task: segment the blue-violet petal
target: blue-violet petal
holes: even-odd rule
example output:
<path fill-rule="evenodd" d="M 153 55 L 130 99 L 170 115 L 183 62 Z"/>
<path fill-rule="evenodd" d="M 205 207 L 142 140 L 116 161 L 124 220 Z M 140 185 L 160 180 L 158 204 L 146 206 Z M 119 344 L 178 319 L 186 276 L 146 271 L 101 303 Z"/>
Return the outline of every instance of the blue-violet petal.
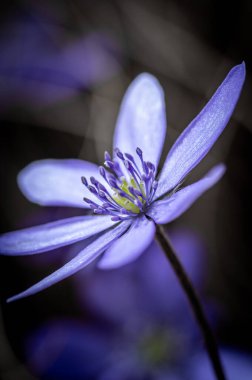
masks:
<path fill-rule="evenodd" d="M 85 248 L 76 256 L 71 260 L 59 269 L 36 284 L 32 286 L 26 290 L 8 299 L 8 303 L 9 302 L 28 296 L 32 295 L 41 291 L 66 278 L 82 269 L 95 259 L 116 239 L 129 227 L 130 221 L 124 221 L 118 225 L 114 228 L 105 233 Z"/>
<path fill-rule="evenodd" d="M 76 159 L 66 159 L 62 160 L 56 159 L 47 159 L 33 162 L 24 168 L 18 175 L 18 183 L 21 190 L 26 197 L 32 202 L 45 206 L 67 206 L 74 207 L 89 208 L 89 205 L 83 201 L 83 197 L 92 198 L 93 202 L 98 200 L 94 195 L 90 195 L 89 191 L 83 184 L 81 180 L 81 176 L 89 177 L 93 176 L 100 180 L 104 184 L 105 182 L 99 174 L 98 166 L 89 162 Z"/>
<path fill-rule="evenodd" d="M 109 228 L 116 223 L 112 221 L 110 216 L 80 216 L 59 220 L 41 225 L 7 233 L 0 235 L 0 253 L 8 255 L 26 255 L 35 254 L 51 250 L 83 240 Z"/>
<path fill-rule="evenodd" d="M 182 180 L 203 158 L 208 152 L 215 142 L 227 124 L 233 111 L 239 97 L 245 78 L 245 64 L 243 63 L 234 67 L 227 76 L 210 100 L 198 115 L 189 125 L 179 137 L 168 154 L 159 178 L 159 184 L 155 195 L 155 199 L 161 196 L 178 185 Z"/>
<path fill-rule="evenodd" d="M 171 197 L 158 201 L 154 202 L 150 209 L 147 213 L 157 224 L 163 224 L 168 223 L 179 217 L 182 214 L 207 190 L 217 183 L 223 175 L 225 171 L 225 167 L 223 164 L 219 164 L 211 169 L 202 179 L 186 187 L 181 190 L 174 193 Z"/>
<path fill-rule="evenodd" d="M 138 161 L 135 148 L 140 147 L 143 152 L 146 159 L 151 162 L 157 167 L 161 153 L 166 133 L 166 120 L 164 94 L 162 89 L 156 78 L 149 74 L 143 73 L 136 78 L 129 87 L 124 97 L 118 118 L 115 131 L 113 144 L 114 148 L 119 148 L 122 152 L 126 152 L 130 154 Z"/>
<path fill-rule="evenodd" d="M 110 269 L 119 267 L 133 261 L 140 256 L 143 251 L 149 246 L 153 239 L 155 234 L 155 225 L 152 220 L 148 220 L 144 215 L 136 217 L 131 226 L 129 230 L 119 239 L 112 244 L 104 254 L 97 266 L 102 269 Z"/>

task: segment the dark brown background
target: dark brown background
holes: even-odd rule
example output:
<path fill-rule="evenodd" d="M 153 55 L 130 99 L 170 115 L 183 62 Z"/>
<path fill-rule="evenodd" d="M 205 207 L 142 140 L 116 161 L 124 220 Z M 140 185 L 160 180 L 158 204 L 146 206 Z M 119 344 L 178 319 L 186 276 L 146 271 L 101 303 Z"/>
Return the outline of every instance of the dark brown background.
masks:
<path fill-rule="evenodd" d="M 188 123 L 199 111 L 232 66 L 245 60 L 247 68 L 247 78 L 241 98 L 229 125 L 208 156 L 194 172 L 191 178 L 197 178 L 215 163 L 223 160 L 227 165 L 227 172 L 223 180 L 200 200 L 174 224 L 180 226 L 189 225 L 202 235 L 208 249 L 209 263 L 206 281 L 206 295 L 224 312 L 217 331 L 220 343 L 252 352 L 252 300 L 251 215 L 250 153 L 251 149 L 251 28 L 252 6 L 250 1 L 231 2 L 227 1 L 111 1 L 45 1 L 39 4 L 31 1 L 23 1 L 1 4 L 0 27 L 1 42 L 6 38 L 6 27 L 18 16 L 37 13 L 61 30 L 56 49 L 62 49 L 71 41 L 77 41 L 81 36 L 97 30 L 104 32 L 117 41 L 118 51 L 111 52 L 119 67 L 113 75 L 89 86 L 76 88 L 73 93 L 61 100 L 48 104 L 37 102 L 35 105 L 8 90 L 8 78 L 0 74 L 1 171 L 1 207 L 0 212 L 2 232 L 31 225 L 37 222 L 53 220 L 61 216 L 78 215 L 79 210 L 42 209 L 28 202 L 19 191 L 16 182 L 17 172 L 33 160 L 52 157 L 57 158 L 77 157 L 100 163 L 105 149 L 111 149 L 112 134 L 120 102 L 127 85 L 140 72 L 147 71 L 157 76 L 165 90 L 169 126 L 165 152 Z M 79 306 L 74 302 L 71 278 L 37 295 L 9 305 L 5 303 L 6 298 L 22 290 L 37 281 L 59 265 L 61 254 L 60 250 L 52 264 L 32 267 L 29 262 L 30 258 L 14 258 L 0 257 L 1 311 L 0 367 L 9 374 L 8 379 L 31 378 L 21 364 L 23 359 L 22 342 L 27 330 L 54 316 L 80 316 Z"/>

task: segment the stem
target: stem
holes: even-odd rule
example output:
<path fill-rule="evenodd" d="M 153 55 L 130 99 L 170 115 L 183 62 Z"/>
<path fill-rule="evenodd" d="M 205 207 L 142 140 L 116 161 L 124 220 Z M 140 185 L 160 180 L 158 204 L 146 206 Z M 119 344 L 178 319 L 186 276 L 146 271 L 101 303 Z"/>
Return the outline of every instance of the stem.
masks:
<path fill-rule="evenodd" d="M 169 240 L 164 231 L 163 227 L 159 225 L 156 225 L 156 238 L 159 243 L 163 249 L 182 287 L 186 294 L 197 322 L 200 328 L 205 341 L 205 345 L 217 379 L 220 380 L 226 380 L 223 368 L 221 362 L 216 342 L 201 305 L 197 294 L 190 280 L 185 272 L 183 267 L 178 258 Z"/>

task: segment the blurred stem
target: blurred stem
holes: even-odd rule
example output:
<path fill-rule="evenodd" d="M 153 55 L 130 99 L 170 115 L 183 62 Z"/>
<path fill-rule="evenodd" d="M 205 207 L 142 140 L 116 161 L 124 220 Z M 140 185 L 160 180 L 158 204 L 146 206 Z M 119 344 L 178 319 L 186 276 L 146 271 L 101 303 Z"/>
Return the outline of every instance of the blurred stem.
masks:
<path fill-rule="evenodd" d="M 218 351 L 217 345 L 214 336 L 208 323 L 202 307 L 197 294 L 190 280 L 185 272 L 183 267 L 178 258 L 162 226 L 156 224 L 156 239 L 163 249 L 182 287 L 186 294 L 197 322 L 200 328 L 205 341 L 205 345 L 217 379 L 220 380 L 227 380 L 225 376 L 224 372 Z"/>

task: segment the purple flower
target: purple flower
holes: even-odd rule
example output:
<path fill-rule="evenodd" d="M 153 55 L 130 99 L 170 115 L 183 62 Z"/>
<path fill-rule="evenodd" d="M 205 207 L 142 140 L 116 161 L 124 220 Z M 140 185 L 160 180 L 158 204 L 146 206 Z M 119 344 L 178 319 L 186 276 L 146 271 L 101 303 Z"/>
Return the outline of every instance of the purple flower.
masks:
<path fill-rule="evenodd" d="M 0 252 L 9 255 L 26 255 L 44 252 L 100 234 L 94 241 L 78 253 L 72 260 L 50 275 L 25 291 L 9 299 L 14 300 L 36 293 L 75 273 L 104 253 L 98 264 L 101 269 L 115 268 L 134 260 L 149 246 L 155 235 L 155 224 L 163 224 L 173 221 L 189 208 L 195 200 L 216 183 L 223 175 L 225 168 L 223 164 L 216 165 L 199 181 L 180 189 L 185 178 L 209 151 L 227 124 L 240 94 L 245 77 L 245 64 L 243 63 L 232 69 L 210 100 L 203 109 L 179 137 L 170 151 L 158 176 L 157 169 L 165 137 L 166 125 L 164 94 L 157 80 L 149 74 L 141 74 L 133 82 L 127 91 L 122 104 L 114 135 L 114 156 L 105 151 L 105 168 L 88 162 L 77 160 L 55 160 L 51 159 L 33 162 L 21 171 L 18 177 L 19 186 L 26 197 L 30 200 L 41 205 L 54 206 L 74 206 L 93 209 L 93 215 L 65 219 L 43 225 L 4 234 L 0 237 Z"/>
<path fill-rule="evenodd" d="M 32 373 L 40 379 L 60 380 L 71 379 L 77 380 L 81 379 L 106 380 L 127 380 L 132 379 L 136 380 L 153 379 L 157 380 L 172 379 L 183 380 L 177 373 L 175 365 L 168 358 L 173 355 L 168 348 L 169 344 L 165 345 L 163 341 L 171 336 L 166 331 L 161 337 L 159 331 L 152 337 L 145 335 L 141 340 L 122 333 L 116 335 L 112 328 L 106 326 L 106 330 L 99 325 L 84 324 L 76 319 L 53 319 L 31 330 L 25 340 L 24 347 L 25 364 Z M 180 367 L 184 364 L 180 357 L 177 362 Z"/>
<path fill-rule="evenodd" d="M 59 102 L 70 96 L 74 96 L 80 91 L 91 87 L 111 77 L 120 70 L 121 54 L 119 45 L 115 39 L 105 33 L 94 32 L 74 38 L 64 34 L 64 29 L 51 22 L 50 17 L 54 17 L 49 13 L 49 17 L 36 12 L 31 7 L 29 11 L 30 17 L 25 13 L 21 13 L 17 16 L 10 19 L 5 23 L 0 38 L 1 55 L 0 60 L 0 71 L 1 91 L 0 95 L 1 111 L 10 104 L 14 102 L 29 105 L 29 107 L 41 105 L 48 105 L 54 102 Z"/>

